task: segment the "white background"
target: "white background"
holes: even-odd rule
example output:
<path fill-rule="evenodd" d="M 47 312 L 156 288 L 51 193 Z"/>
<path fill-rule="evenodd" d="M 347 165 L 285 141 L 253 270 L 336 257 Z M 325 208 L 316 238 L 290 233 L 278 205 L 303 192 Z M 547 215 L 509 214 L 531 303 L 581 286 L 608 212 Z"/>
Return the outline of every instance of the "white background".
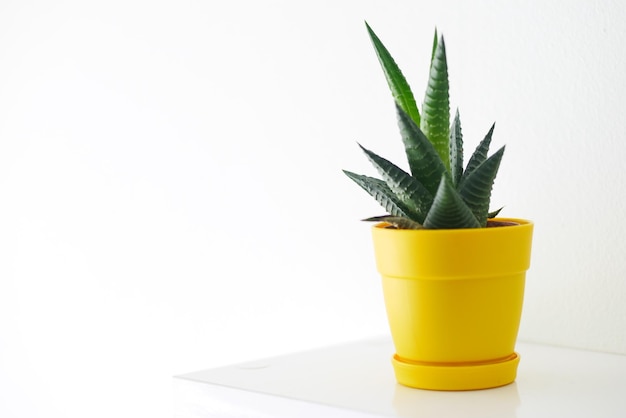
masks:
<path fill-rule="evenodd" d="M 626 8 L 618 1 L 439 1 L 430 3 L 411 1 L 180 1 L 114 0 L 105 2 L 0 0 L 0 417 L 170 417 L 172 375 L 236 362 L 388 333 L 379 280 L 372 258 L 369 226 L 358 219 L 383 213 L 375 202 L 341 173 L 342 168 L 373 175 L 356 141 L 399 163 L 404 163 L 392 101 L 362 22 L 366 19 L 389 47 L 421 100 L 425 86 L 434 26 L 445 35 L 449 59 L 452 107 L 460 109 L 468 154 L 496 120 L 494 147 L 508 145 L 493 196 L 493 207 L 505 206 L 502 216 L 529 218 L 537 224 L 520 339 L 626 354 L 626 272 L 623 209 L 626 202 L 623 158 L 626 85 Z"/>

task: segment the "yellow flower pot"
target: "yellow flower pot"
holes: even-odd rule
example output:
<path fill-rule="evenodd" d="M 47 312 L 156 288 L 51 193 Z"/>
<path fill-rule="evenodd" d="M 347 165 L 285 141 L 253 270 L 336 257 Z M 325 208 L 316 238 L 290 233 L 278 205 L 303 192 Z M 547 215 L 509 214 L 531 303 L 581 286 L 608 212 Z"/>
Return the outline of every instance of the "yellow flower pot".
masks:
<path fill-rule="evenodd" d="M 520 356 L 514 351 L 522 309 L 526 271 L 529 267 L 533 226 L 532 222 L 519 219 L 500 218 L 493 221 L 512 223 L 516 225 L 469 229 L 421 230 L 403 230 L 387 228 L 385 223 L 372 227 L 377 267 L 382 276 L 384 296 L 390 328 L 396 351 L 392 361 L 397 380 L 400 384 L 417 388 L 437 390 L 472 390 L 502 386 L 515 381 Z"/>

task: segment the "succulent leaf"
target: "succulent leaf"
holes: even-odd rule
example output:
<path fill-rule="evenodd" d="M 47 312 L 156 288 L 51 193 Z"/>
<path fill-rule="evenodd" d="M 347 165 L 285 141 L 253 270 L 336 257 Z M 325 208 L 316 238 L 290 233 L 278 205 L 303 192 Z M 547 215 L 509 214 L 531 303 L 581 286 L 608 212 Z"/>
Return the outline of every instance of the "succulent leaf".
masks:
<path fill-rule="evenodd" d="M 386 78 L 388 84 L 396 103 L 408 114 L 415 123 L 419 126 L 420 122 L 420 114 L 414 96 L 406 79 L 390 53 L 366 21 L 366 27 L 376 52 L 377 56 Z"/>
<path fill-rule="evenodd" d="M 466 204 L 472 211 L 477 220 L 482 227 L 486 226 L 492 189 L 505 148 L 504 146 L 495 153 L 470 173 L 460 187 L 459 192 Z"/>
<path fill-rule="evenodd" d="M 402 217 L 398 217 L 389 215 L 382 215 L 384 216 L 370 217 L 372 218 L 363 219 L 363 221 L 376 222 L 386 222 L 390 224 L 399 229 L 423 229 L 423 225 L 410 219 Z"/>
<path fill-rule="evenodd" d="M 434 199 L 433 204 L 424 222 L 424 227 L 434 229 L 478 228 L 480 225 L 473 213 L 463 200 L 452 184 L 447 175 L 442 175 L 439 187 Z"/>
<path fill-rule="evenodd" d="M 500 208 L 494 211 L 488 213 L 487 218 L 490 219 L 494 218 L 502 211 L 503 207 Z"/>
<path fill-rule="evenodd" d="M 357 174 L 344 170 L 343 170 L 345 174 L 372 196 L 390 215 L 401 217 L 409 217 L 408 212 L 398 197 L 392 192 L 384 181 L 375 178 Z"/>
<path fill-rule="evenodd" d="M 433 46 L 434 51 L 431 62 L 429 78 L 423 103 L 420 127 L 421 129 L 434 146 L 446 168 L 450 171 L 449 150 L 450 109 L 449 102 L 449 88 L 447 63 L 444 40 L 442 36 Z"/>
<path fill-rule="evenodd" d="M 398 122 L 412 176 L 420 181 L 426 189 L 434 196 L 437 190 L 442 174 L 447 171 L 437 152 L 431 143 L 420 129 L 400 107 L 396 105 L 398 116 Z"/>
<path fill-rule="evenodd" d="M 454 186 L 456 187 L 460 184 L 463 173 L 463 139 L 459 112 L 457 108 L 454 120 L 450 129 L 450 156 L 451 174 Z"/>
<path fill-rule="evenodd" d="M 467 165 L 461 182 L 463 182 L 467 176 L 468 176 L 481 164 L 487 159 L 489 149 L 493 133 L 495 127 L 495 123 L 494 123 L 482 141 L 481 141 L 472 155 Z"/>
<path fill-rule="evenodd" d="M 389 188 L 410 212 L 410 218 L 422 224 L 432 203 L 433 198 L 430 192 L 415 178 L 394 164 L 387 160 L 359 145 L 370 161 L 378 171 Z"/>
<path fill-rule="evenodd" d="M 437 48 L 438 38 L 438 33 L 436 27 L 435 29 L 435 30 L 432 49 L 431 56 L 431 63 L 434 58 L 436 49 Z"/>

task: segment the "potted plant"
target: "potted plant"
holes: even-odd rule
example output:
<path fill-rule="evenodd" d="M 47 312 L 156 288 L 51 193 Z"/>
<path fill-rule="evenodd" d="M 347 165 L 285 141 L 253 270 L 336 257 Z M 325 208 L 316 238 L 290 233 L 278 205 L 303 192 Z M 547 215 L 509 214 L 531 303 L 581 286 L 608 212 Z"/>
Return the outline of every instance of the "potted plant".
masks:
<path fill-rule="evenodd" d="M 377 268 L 382 276 L 384 297 L 390 328 L 396 351 L 392 361 L 397 381 L 405 386 L 437 390 L 471 390 L 502 386 L 515 381 L 520 356 L 514 351 L 522 309 L 526 271 L 529 267 L 533 225 L 529 220 L 496 217 L 499 211 L 489 212 L 492 187 L 504 152 L 504 147 L 488 156 L 494 126 L 490 129 L 464 166 L 462 129 L 458 110 L 450 124 L 448 71 L 444 39 L 435 32 L 427 87 L 421 113 L 417 107 L 411 88 L 386 47 L 366 22 L 366 27 L 396 103 L 398 124 L 408 160 L 409 172 L 359 145 L 381 177 L 376 178 L 343 171 L 385 208 L 387 214 L 365 220 L 378 222 L 372 229 Z"/>

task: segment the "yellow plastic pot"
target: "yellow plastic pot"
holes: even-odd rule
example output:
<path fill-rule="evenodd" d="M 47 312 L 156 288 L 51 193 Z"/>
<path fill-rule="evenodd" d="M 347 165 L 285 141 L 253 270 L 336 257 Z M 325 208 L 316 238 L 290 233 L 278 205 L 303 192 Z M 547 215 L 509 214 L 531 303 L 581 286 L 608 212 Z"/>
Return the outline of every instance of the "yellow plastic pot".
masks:
<path fill-rule="evenodd" d="M 514 351 L 522 310 L 526 269 L 529 269 L 533 224 L 529 220 L 499 218 L 494 221 L 511 223 L 515 225 L 470 229 L 428 230 L 402 230 L 387 228 L 385 223 L 372 227 L 377 267 L 382 276 L 384 297 L 392 336 L 396 351 L 392 361 L 397 381 L 401 384 L 417 388 L 437 390 L 472 390 L 502 386 L 515 381 L 520 356 Z"/>

